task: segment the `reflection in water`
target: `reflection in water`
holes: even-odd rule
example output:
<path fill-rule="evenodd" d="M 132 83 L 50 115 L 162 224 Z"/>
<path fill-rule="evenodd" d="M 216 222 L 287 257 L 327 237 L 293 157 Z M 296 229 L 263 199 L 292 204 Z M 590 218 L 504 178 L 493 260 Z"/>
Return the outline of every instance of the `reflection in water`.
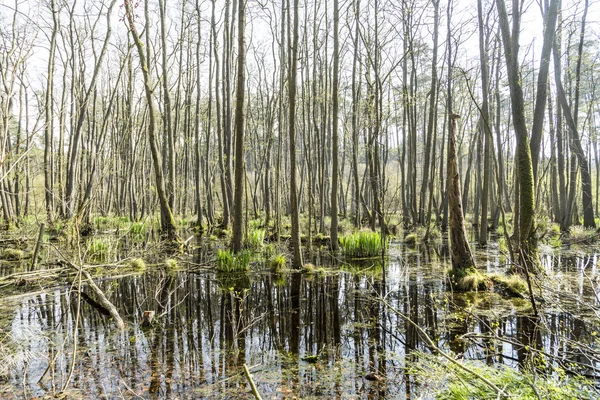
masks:
<path fill-rule="evenodd" d="M 539 320 L 516 312 L 518 304 L 500 300 L 496 295 L 447 294 L 443 278 L 444 266 L 438 257 L 447 251 L 443 248 L 430 251 L 401 249 L 386 266 L 376 263 L 352 267 L 350 271 L 324 275 L 295 273 L 285 274 L 257 273 L 236 275 L 206 272 L 180 272 L 153 270 L 142 275 L 101 281 L 100 286 L 128 322 L 125 332 L 114 330 L 109 320 L 84 302 L 78 333 L 79 346 L 72 383 L 72 394 L 86 397 L 201 398 L 252 398 L 240 369 L 244 363 L 251 367 L 259 391 L 267 398 L 317 397 L 328 398 L 413 398 L 419 393 L 407 365 L 416 350 L 430 352 L 416 330 L 383 306 L 377 299 L 381 296 L 420 325 L 439 347 L 466 358 L 478 359 L 489 364 L 504 363 L 518 367 L 542 350 L 559 358 L 598 367 L 597 357 L 577 351 L 565 338 L 585 343 L 590 341 L 598 327 L 575 316 L 577 310 L 565 311 L 547 304 Z M 0 394 L 23 396 L 22 379 L 30 395 L 41 396 L 59 391 L 67 376 L 72 354 L 76 299 L 65 287 L 2 302 L 1 314 L 11 317 L 0 320 L 0 332 L 11 332 L 16 355 L 7 378 L 0 377 Z M 596 259 L 555 257 L 544 259 L 546 267 L 564 274 L 595 268 Z M 156 311 L 155 325 L 150 328 L 139 328 L 144 310 Z M 593 302 L 592 293 L 582 284 L 574 294 L 581 300 Z M 494 335 L 506 338 L 505 343 L 492 340 Z M 465 340 L 468 335 L 478 335 L 481 340 Z M 465 313 L 476 304 L 478 313 Z M 202 264 L 203 252 L 193 261 Z"/>

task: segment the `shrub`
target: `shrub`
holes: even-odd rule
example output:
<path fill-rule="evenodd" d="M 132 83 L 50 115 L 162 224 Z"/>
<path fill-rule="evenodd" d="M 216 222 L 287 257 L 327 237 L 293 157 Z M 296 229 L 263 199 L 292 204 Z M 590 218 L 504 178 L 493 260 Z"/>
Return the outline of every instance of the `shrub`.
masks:
<path fill-rule="evenodd" d="M 360 231 L 340 238 L 340 244 L 345 255 L 349 257 L 353 257 L 357 258 L 362 257 L 374 257 L 380 255 L 385 247 L 384 241 L 378 232 L 366 231 Z"/>

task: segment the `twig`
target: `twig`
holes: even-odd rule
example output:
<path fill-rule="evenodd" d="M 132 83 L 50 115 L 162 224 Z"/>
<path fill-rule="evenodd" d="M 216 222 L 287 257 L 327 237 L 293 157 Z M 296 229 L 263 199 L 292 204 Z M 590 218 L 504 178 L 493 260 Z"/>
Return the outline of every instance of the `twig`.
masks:
<path fill-rule="evenodd" d="M 254 397 L 258 400 L 262 400 L 262 399 L 257 389 L 252 377 L 246 364 L 244 362 L 243 366 L 245 374 L 250 384 Z"/>

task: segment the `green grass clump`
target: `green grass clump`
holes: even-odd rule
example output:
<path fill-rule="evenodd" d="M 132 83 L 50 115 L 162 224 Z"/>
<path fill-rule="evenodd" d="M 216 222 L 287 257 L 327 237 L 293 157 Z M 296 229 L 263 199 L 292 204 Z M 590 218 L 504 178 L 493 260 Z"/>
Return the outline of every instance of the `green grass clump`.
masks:
<path fill-rule="evenodd" d="M 165 262 L 167 268 L 171 269 L 175 269 L 178 267 L 178 263 L 176 259 L 167 259 Z"/>
<path fill-rule="evenodd" d="M 230 250 L 225 250 L 219 249 L 217 252 L 216 262 L 217 266 L 217 270 L 221 272 L 232 272 L 245 271 L 249 270 L 249 265 L 251 257 L 251 253 L 245 250 L 239 253 L 238 255 L 234 255 Z"/>
<path fill-rule="evenodd" d="M 384 241 L 379 232 L 365 231 L 361 231 L 341 237 L 340 240 L 340 244 L 343 251 L 346 256 L 355 258 L 366 257 L 373 257 L 381 255 L 385 245 Z"/>
<path fill-rule="evenodd" d="M 113 247 L 111 242 L 105 238 L 94 238 L 89 240 L 87 246 L 87 254 L 91 261 L 102 261 L 106 260 L 111 252 Z"/>
<path fill-rule="evenodd" d="M 23 250 L 11 248 L 5 248 L 2 253 L 1 258 L 5 260 L 19 260 L 23 258 L 24 254 Z"/>
<path fill-rule="evenodd" d="M 247 247 L 251 249 L 260 249 L 264 244 L 265 237 L 267 232 L 263 229 L 253 229 L 255 230 L 251 230 L 248 234 L 247 241 Z"/>
<path fill-rule="evenodd" d="M 144 260 L 140 258 L 132 258 L 128 263 L 130 267 L 137 271 L 144 271 L 146 268 L 146 264 Z"/>
<path fill-rule="evenodd" d="M 130 225 L 129 232 L 132 236 L 137 237 L 143 237 L 146 233 L 147 231 L 146 224 L 142 222 L 135 222 Z"/>
<path fill-rule="evenodd" d="M 278 272 L 276 271 L 281 271 L 286 265 L 287 260 L 285 255 L 283 254 L 278 254 L 273 256 L 270 260 L 270 265 L 272 270 Z"/>

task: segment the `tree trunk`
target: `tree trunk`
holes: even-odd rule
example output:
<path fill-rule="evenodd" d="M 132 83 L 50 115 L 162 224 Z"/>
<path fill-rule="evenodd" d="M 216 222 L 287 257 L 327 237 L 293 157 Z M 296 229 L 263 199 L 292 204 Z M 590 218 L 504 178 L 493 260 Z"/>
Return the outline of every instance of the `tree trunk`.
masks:
<path fill-rule="evenodd" d="M 454 278 L 459 279 L 469 273 L 475 268 L 475 263 L 469 245 L 464 225 L 464 218 L 462 208 L 460 181 L 458 170 L 456 147 L 456 120 L 461 117 L 449 111 L 450 117 L 448 136 L 448 148 L 447 152 L 448 156 L 447 167 L 449 215 L 451 250 L 452 274 Z"/>
<path fill-rule="evenodd" d="M 244 112 L 245 78 L 245 0 L 238 0 L 238 50 L 237 73 L 236 96 L 235 127 L 236 131 L 235 140 L 235 172 L 234 213 L 232 243 L 232 251 L 237 254 L 242 250 L 243 226 L 244 172 Z"/>
<path fill-rule="evenodd" d="M 289 113 L 289 148 L 290 170 L 290 196 L 291 218 L 291 245 L 293 254 L 292 259 L 292 267 L 298 269 L 302 267 L 302 258 L 300 238 L 299 215 L 298 199 L 297 192 L 298 192 L 296 174 L 296 90 L 299 30 L 299 5 L 298 7 L 299 0 L 293 0 L 293 27 L 292 38 L 288 37 L 288 42 L 290 50 L 289 57 Z M 289 5 L 289 0 L 288 0 L 288 13 L 290 12 Z"/>

